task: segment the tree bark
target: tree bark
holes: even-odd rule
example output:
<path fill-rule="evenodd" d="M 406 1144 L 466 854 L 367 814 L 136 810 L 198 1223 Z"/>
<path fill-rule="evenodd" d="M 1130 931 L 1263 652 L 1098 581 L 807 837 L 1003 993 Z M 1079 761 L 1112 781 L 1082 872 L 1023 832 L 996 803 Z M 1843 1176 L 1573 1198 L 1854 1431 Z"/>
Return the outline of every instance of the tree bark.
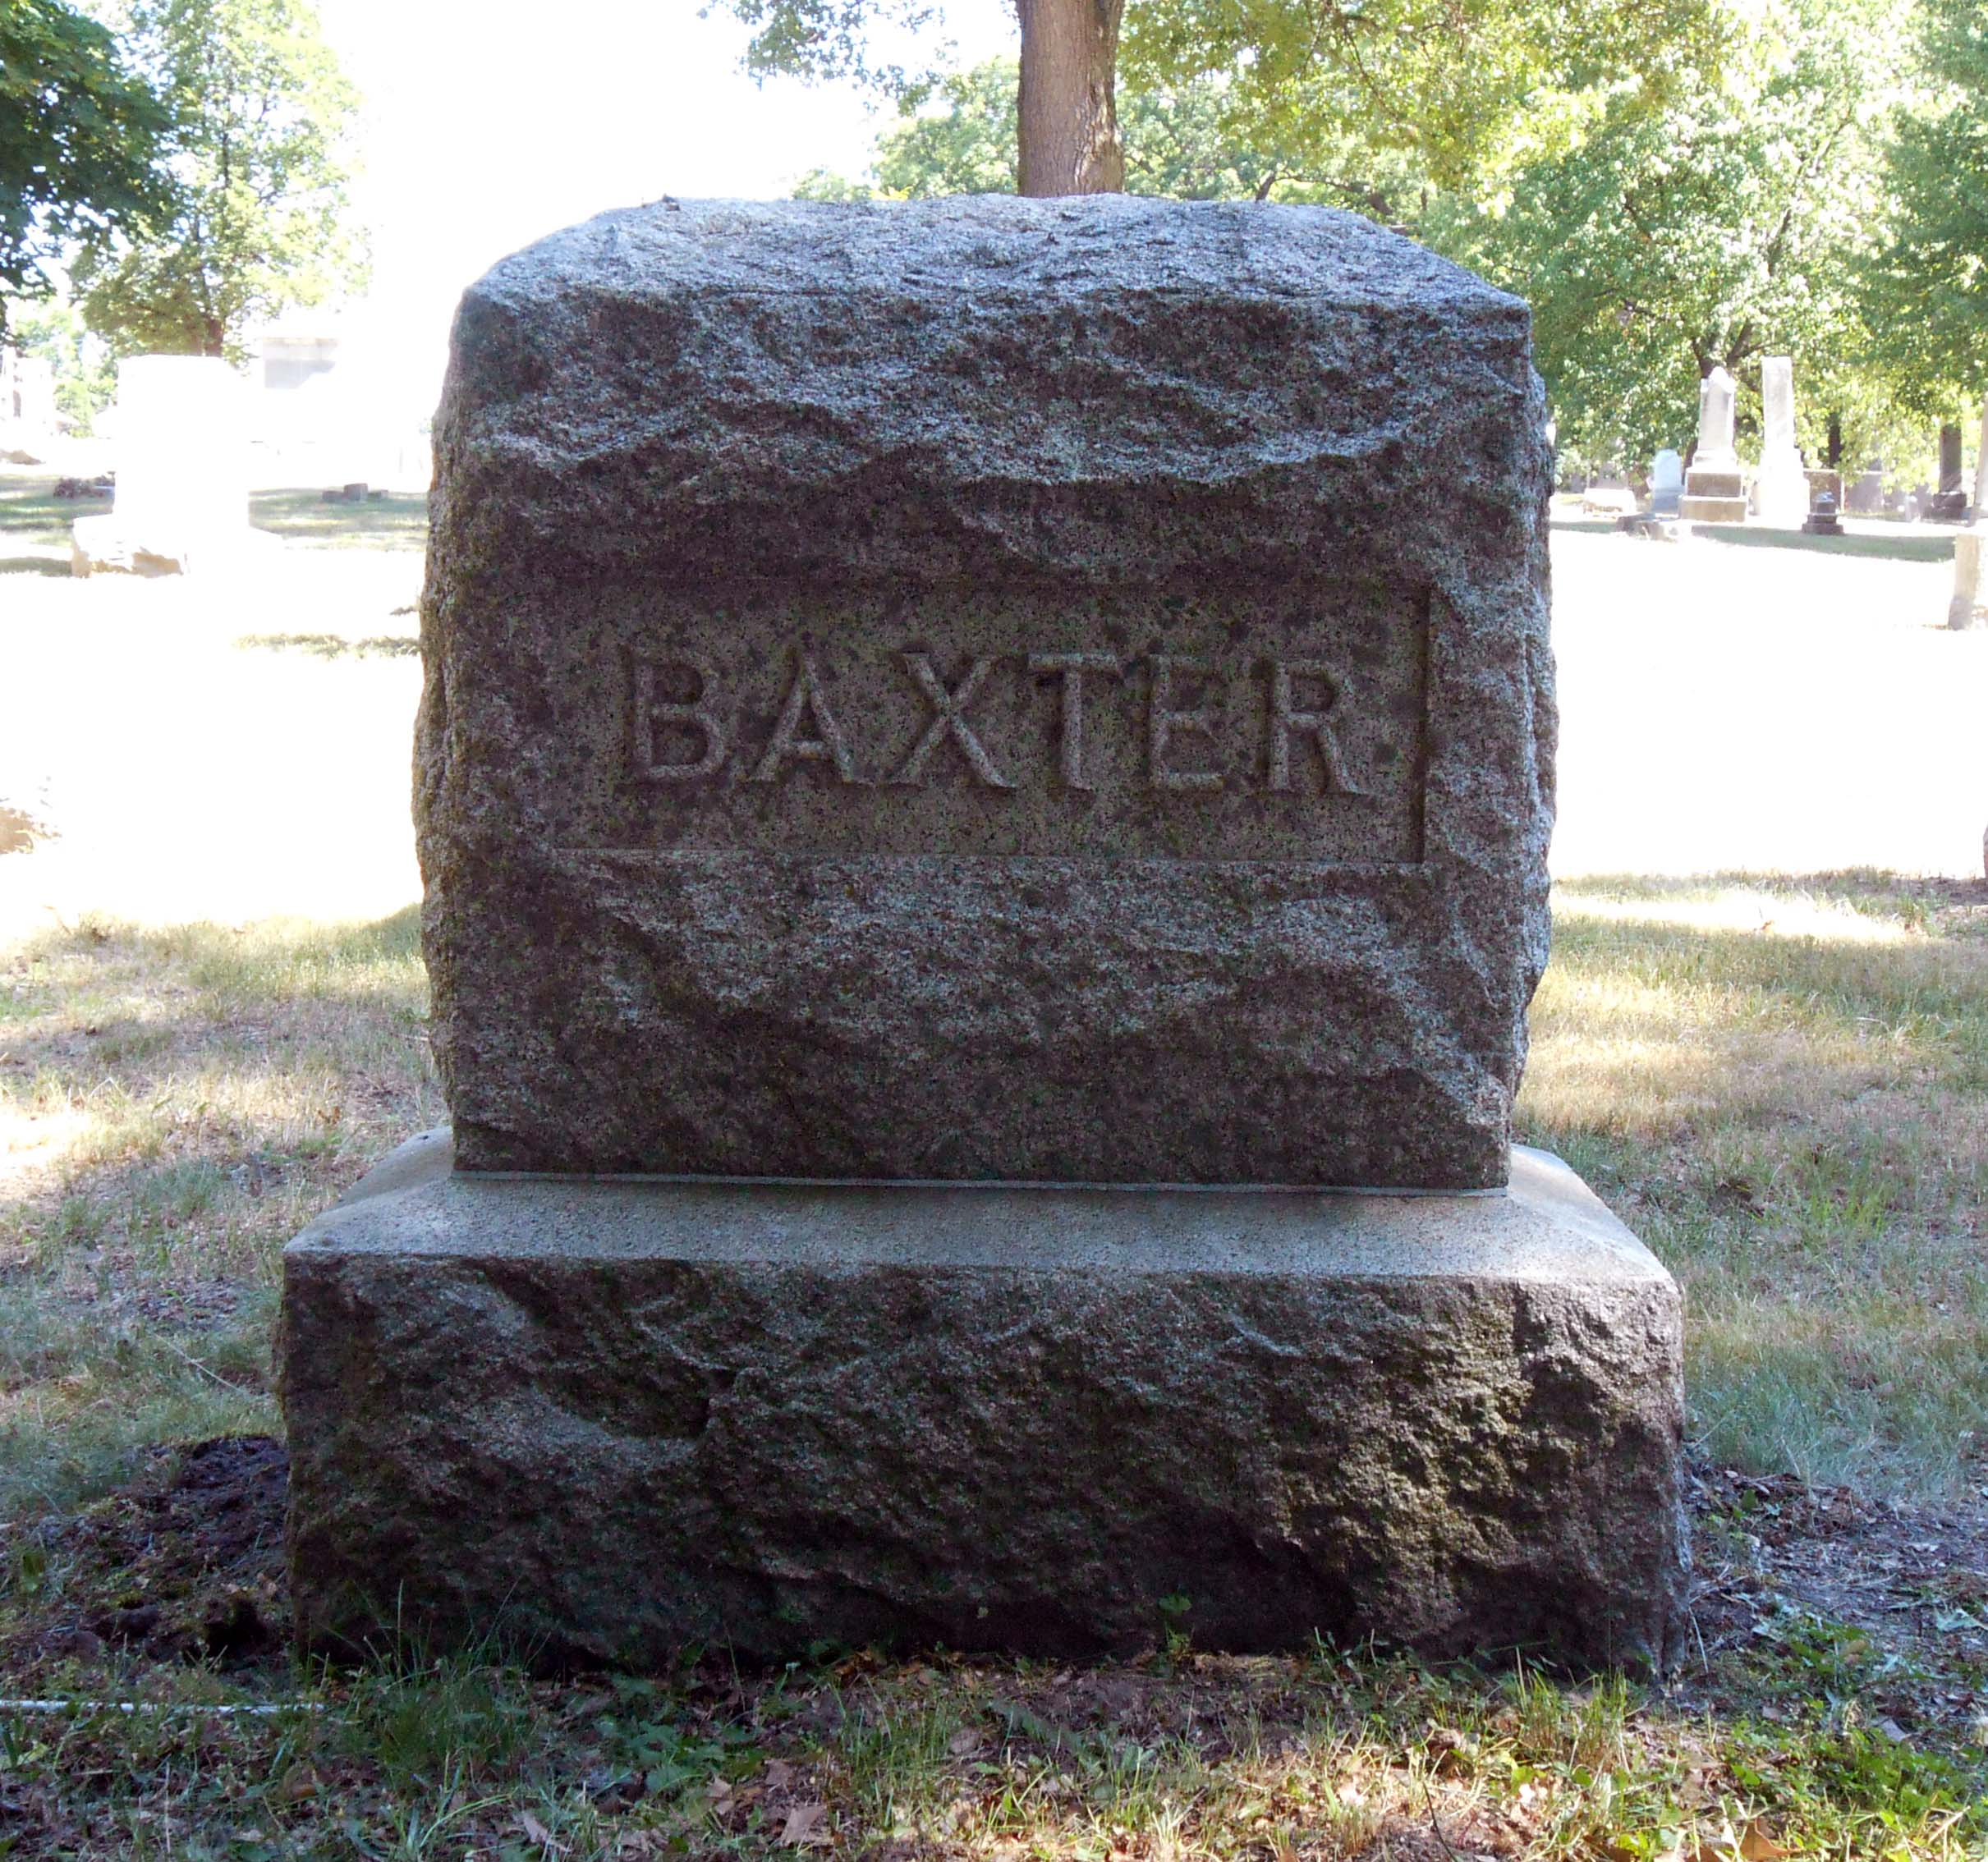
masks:
<path fill-rule="evenodd" d="M 1123 0 L 1015 0 L 1022 33 L 1018 122 L 1020 162 L 1019 190 L 1023 195 L 1050 196 L 1120 190 L 1123 184 L 1124 163 L 1115 113 L 1115 66 Z"/>

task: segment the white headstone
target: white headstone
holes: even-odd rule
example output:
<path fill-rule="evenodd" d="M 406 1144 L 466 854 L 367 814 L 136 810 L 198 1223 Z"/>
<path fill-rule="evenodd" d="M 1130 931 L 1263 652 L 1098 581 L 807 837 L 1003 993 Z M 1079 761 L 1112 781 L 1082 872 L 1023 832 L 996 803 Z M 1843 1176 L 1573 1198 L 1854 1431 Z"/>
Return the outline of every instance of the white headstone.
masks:
<path fill-rule="evenodd" d="M 1736 468 L 1738 463 L 1734 445 L 1734 409 L 1736 383 L 1733 376 L 1722 366 L 1716 366 L 1701 380 L 1697 446 L 1693 463 L 1696 467 Z"/>
<path fill-rule="evenodd" d="M 1684 466 L 1681 455 L 1673 448 L 1663 448 L 1654 456 L 1650 472 L 1652 513 L 1660 516 L 1677 516 L 1685 478 Z"/>
<path fill-rule="evenodd" d="M 1980 513 L 1988 513 L 1988 401 L 1985 400 L 1974 483 L 1973 502 L 1976 511 Z"/>
<path fill-rule="evenodd" d="M 259 537 L 249 528 L 248 388 L 225 360 L 205 357 L 154 355 L 120 362 L 112 451 L 117 479 L 113 509 L 105 516 L 80 521 L 74 531 L 74 560 L 80 573 L 101 567 L 192 569 L 235 555 Z"/>
<path fill-rule="evenodd" d="M 1807 515 L 1810 503 L 1809 487 L 1795 438 L 1795 415 L 1791 358 L 1768 356 L 1762 363 L 1763 450 L 1757 483 L 1758 511 L 1762 522 L 1778 528 L 1799 528 Z"/>

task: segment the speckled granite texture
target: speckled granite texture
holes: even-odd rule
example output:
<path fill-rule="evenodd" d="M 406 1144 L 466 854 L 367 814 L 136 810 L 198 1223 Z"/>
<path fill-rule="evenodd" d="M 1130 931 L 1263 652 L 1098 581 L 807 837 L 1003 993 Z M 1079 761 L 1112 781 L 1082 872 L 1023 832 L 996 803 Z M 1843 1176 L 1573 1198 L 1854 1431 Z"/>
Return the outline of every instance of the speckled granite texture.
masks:
<path fill-rule="evenodd" d="M 435 1035 L 465 1167 L 806 1177 L 1480 1186 L 1503 1180 L 1529 998 L 1545 959 L 1554 716 L 1545 585 L 1548 460 L 1524 305 L 1367 221 L 1320 209 L 1100 198 L 951 200 L 888 208 L 671 202 L 592 220 L 500 264 L 464 298 L 438 424 L 416 782 Z"/>
<path fill-rule="evenodd" d="M 297 1622 L 307 1647 L 504 1632 L 543 1665 L 657 1665 L 688 1641 L 779 1659 L 824 1639 L 1077 1654 L 1149 1644 L 1177 1596 L 1198 1645 L 1259 1650 L 1373 1635 L 1436 1654 L 1529 1644 L 1572 1661 L 1647 1664 L 1663 1658 L 1683 1579 L 1678 1292 L 1666 1273 L 1557 1159 L 1517 1152 L 1509 1195 L 1412 1197 L 1278 1192 L 518 1181 L 452 1173 L 447 1134 L 405 1145 L 287 1251 L 281 1374 L 292 1453 L 290 1543 Z"/>

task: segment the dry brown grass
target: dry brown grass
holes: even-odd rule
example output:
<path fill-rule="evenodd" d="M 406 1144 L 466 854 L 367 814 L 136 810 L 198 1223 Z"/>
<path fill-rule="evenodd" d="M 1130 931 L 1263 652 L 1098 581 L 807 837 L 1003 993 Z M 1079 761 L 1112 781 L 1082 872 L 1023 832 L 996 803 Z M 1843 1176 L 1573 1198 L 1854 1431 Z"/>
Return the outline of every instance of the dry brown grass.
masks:
<path fill-rule="evenodd" d="M 1690 1381 L 1697 1441 L 1717 1460 L 1883 1491 L 1977 1497 L 1988 1475 L 1988 1264 L 1981 1251 L 1988 1191 L 1988 887 L 1851 874 L 1808 881 L 1583 883 L 1558 895 L 1556 957 L 1534 1009 L 1535 1048 L 1521 1106 L 1526 1130 L 1584 1169 L 1683 1281 L 1689 1304 Z"/>

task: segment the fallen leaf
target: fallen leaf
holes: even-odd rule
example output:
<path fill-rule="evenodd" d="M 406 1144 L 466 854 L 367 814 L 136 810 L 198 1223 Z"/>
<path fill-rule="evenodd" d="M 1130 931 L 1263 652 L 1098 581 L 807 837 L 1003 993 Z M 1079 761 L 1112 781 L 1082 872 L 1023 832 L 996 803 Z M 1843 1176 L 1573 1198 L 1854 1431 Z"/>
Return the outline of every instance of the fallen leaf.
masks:
<path fill-rule="evenodd" d="M 826 1828 L 827 1810 L 825 1805 L 818 1802 L 795 1806 L 788 1812 L 779 1841 L 787 1846 L 825 1846 L 830 1840 Z"/>
<path fill-rule="evenodd" d="M 1909 1735 L 1894 1718 L 1886 1718 L 1875 1722 L 1875 1730 L 1893 1743 L 1903 1745 L 1909 1743 Z"/>
<path fill-rule="evenodd" d="M 521 1811 L 518 1818 L 518 1827 L 528 1840 L 539 1846 L 544 1851 L 554 1855 L 566 1854 L 566 1846 L 558 1842 L 546 1826 L 529 1811 Z"/>
<path fill-rule="evenodd" d="M 292 1764 L 284 1773 L 278 1788 L 278 1794 L 286 1802 L 296 1803 L 304 1801 L 319 1794 L 322 1786 L 315 1773 L 309 1765 L 300 1761 Z"/>
<path fill-rule="evenodd" d="M 982 1741 L 979 1730 L 971 1727 L 964 1727 L 955 1732 L 948 1740 L 948 1750 L 955 1757 L 964 1758 L 980 1750 Z"/>
<path fill-rule="evenodd" d="M 790 1786 L 796 1776 L 796 1768 L 786 1761 L 775 1759 L 766 1763 L 764 1773 L 764 1783 L 769 1790 L 778 1791 Z"/>
<path fill-rule="evenodd" d="M 1277 1852 L 1277 1862 L 1298 1862 L 1297 1851 L 1287 1838 L 1279 1842 Z"/>
<path fill-rule="evenodd" d="M 1742 1862 L 1775 1862 L 1788 1852 L 1776 1841 L 1765 1825 L 1756 1822 L 1749 1822 L 1738 1841 L 1738 1851 Z"/>

